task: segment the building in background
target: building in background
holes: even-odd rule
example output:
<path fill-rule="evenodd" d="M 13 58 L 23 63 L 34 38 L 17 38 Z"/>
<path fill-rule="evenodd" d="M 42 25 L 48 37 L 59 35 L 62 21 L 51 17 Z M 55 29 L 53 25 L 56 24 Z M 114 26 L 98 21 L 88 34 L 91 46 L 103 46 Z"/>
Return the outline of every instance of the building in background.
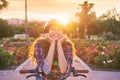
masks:
<path fill-rule="evenodd" d="M 7 22 L 10 24 L 15 25 L 19 25 L 24 24 L 24 20 L 15 18 L 10 18 L 12 19 L 8 19 Z"/>

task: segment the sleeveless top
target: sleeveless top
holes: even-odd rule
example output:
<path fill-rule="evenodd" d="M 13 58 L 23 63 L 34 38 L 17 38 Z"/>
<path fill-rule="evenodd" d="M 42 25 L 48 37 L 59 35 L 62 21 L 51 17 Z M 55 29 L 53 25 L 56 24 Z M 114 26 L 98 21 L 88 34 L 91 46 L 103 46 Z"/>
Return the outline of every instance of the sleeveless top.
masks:
<path fill-rule="evenodd" d="M 55 51 L 53 61 L 52 68 L 51 72 L 47 75 L 43 76 L 43 80 L 60 80 L 64 78 L 68 78 L 66 77 L 70 76 L 71 70 L 70 69 L 72 65 L 72 61 L 73 57 L 72 52 L 72 47 L 70 43 L 66 42 L 65 41 L 62 45 L 64 53 L 67 53 L 65 55 L 68 65 L 68 69 L 66 73 L 65 74 L 61 74 L 60 71 L 58 64 L 58 59 L 57 48 L 55 44 L 55 49 L 54 53 Z M 43 39 L 42 40 L 38 40 L 36 44 L 35 45 L 34 55 L 36 59 L 37 63 L 39 67 L 43 66 L 44 63 L 43 63 L 47 55 L 50 45 L 50 43 Z"/>

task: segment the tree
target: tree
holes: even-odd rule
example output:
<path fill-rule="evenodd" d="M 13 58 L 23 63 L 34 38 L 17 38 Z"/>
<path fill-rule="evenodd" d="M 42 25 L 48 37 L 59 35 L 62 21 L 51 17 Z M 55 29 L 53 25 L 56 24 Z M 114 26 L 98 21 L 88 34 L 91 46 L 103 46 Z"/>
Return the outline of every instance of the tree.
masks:
<path fill-rule="evenodd" d="M 0 19 L 0 39 L 4 37 L 12 37 L 14 34 L 14 30 L 12 26 L 10 25 L 8 25 L 7 21 Z"/>
<path fill-rule="evenodd" d="M 66 26 L 66 31 L 68 36 L 73 37 L 74 37 L 74 38 L 78 36 L 77 26 L 77 22 L 73 21 L 70 21 Z"/>
<path fill-rule="evenodd" d="M 91 12 L 89 15 L 89 24 L 87 26 L 87 34 L 88 36 L 93 35 L 98 35 L 99 33 L 98 34 L 99 30 L 99 26 L 96 24 L 97 20 L 96 13 L 95 12 Z"/>
<path fill-rule="evenodd" d="M 34 27 L 32 27 L 31 29 L 30 27 L 28 34 L 29 32 L 29 37 L 33 37 L 36 38 L 40 36 L 40 32 L 39 29 L 38 29 Z"/>
<path fill-rule="evenodd" d="M 9 3 L 5 0 L 0 0 L 0 11 L 8 6 Z"/>
<path fill-rule="evenodd" d="M 111 35 L 107 36 L 110 37 L 109 40 L 110 38 L 115 39 L 115 35 L 117 39 L 118 36 L 119 38 L 120 32 L 120 22 L 119 18 L 120 14 L 119 15 L 115 8 L 113 9 L 112 9 L 108 11 L 106 11 L 108 12 L 104 14 L 98 18 L 98 24 L 101 28 L 101 29 L 105 30 L 103 31 L 107 33 L 111 32 L 114 36 L 112 37 Z M 108 38 L 107 37 L 107 39 L 108 39 Z"/>
<path fill-rule="evenodd" d="M 31 21 L 30 23 L 29 21 L 29 26 L 28 33 L 30 37 L 34 37 L 35 38 L 40 36 L 40 33 L 41 35 L 44 31 L 44 27 L 43 27 L 45 23 L 44 21 L 39 21 L 41 22 L 35 21 Z"/>
<path fill-rule="evenodd" d="M 24 26 L 23 25 L 15 26 L 17 25 L 12 25 L 14 30 L 14 34 L 21 34 L 25 33 L 24 30 Z"/>
<path fill-rule="evenodd" d="M 90 12 L 92 7 L 93 7 L 94 4 L 92 3 L 88 3 L 88 1 L 84 1 L 84 3 L 83 4 L 79 4 L 79 6 L 80 6 L 82 10 L 78 15 L 80 20 L 79 20 L 81 25 L 83 26 L 84 32 L 84 36 L 82 37 L 86 37 L 87 33 L 87 29 L 89 22 L 89 12 Z M 79 29 L 80 31 L 80 26 Z"/>

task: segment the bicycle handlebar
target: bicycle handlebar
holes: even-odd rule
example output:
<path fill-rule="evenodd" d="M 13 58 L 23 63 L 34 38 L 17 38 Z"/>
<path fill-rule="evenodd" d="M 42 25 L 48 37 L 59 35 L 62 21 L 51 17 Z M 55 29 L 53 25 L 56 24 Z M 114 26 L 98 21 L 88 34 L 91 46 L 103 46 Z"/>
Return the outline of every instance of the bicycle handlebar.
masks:
<path fill-rule="evenodd" d="M 27 78 L 32 76 L 36 76 L 42 74 L 44 77 L 45 74 L 40 70 L 39 70 L 38 66 L 36 69 L 24 70 L 20 70 L 19 73 L 24 74 L 31 73 L 35 73 L 26 77 Z M 82 76 L 86 78 L 87 76 L 79 73 L 88 73 L 90 71 L 88 70 L 77 70 L 73 67 L 72 66 L 71 71 L 73 74 L 73 76 Z"/>
<path fill-rule="evenodd" d="M 35 73 L 36 71 L 36 69 L 32 69 L 28 70 L 21 70 L 18 72 L 22 74 L 31 73 Z M 75 68 L 75 72 L 76 71 L 79 73 L 89 73 L 89 70 L 76 70 Z M 72 70 L 72 72 L 73 72 L 73 71 Z M 39 71 L 39 73 L 40 73 L 40 72 Z"/>
<path fill-rule="evenodd" d="M 89 73 L 89 70 L 75 70 L 79 73 Z"/>
<path fill-rule="evenodd" d="M 30 73 L 35 73 L 35 70 L 20 70 L 19 73 L 23 74 Z"/>

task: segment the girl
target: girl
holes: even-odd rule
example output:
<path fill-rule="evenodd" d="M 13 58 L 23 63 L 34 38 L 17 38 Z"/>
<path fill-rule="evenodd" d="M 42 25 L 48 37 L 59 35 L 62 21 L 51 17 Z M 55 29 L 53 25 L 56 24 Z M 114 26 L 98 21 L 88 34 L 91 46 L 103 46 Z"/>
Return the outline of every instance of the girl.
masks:
<path fill-rule="evenodd" d="M 35 60 L 37 64 L 37 65 L 39 68 L 39 70 L 41 70 L 43 74 L 44 75 L 40 76 L 40 80 L 63 80 L 67 78 L 69 76 L 70 76 L 73 59 L 73 56 L 75 52 L 75 50 L 74 46 L 70 40 L 69 40 L 65 34 L 66 31 L 65 26 L 64 26 L 59 22 L 55 19 L 51 19 L 53 20 L 48 21 L 45 26 L 45 34 L 41 39 L 41 37 L 35 40 L 32 45 L 31 49 L 30 54 L 32 54 L 34 62 Z"/>

